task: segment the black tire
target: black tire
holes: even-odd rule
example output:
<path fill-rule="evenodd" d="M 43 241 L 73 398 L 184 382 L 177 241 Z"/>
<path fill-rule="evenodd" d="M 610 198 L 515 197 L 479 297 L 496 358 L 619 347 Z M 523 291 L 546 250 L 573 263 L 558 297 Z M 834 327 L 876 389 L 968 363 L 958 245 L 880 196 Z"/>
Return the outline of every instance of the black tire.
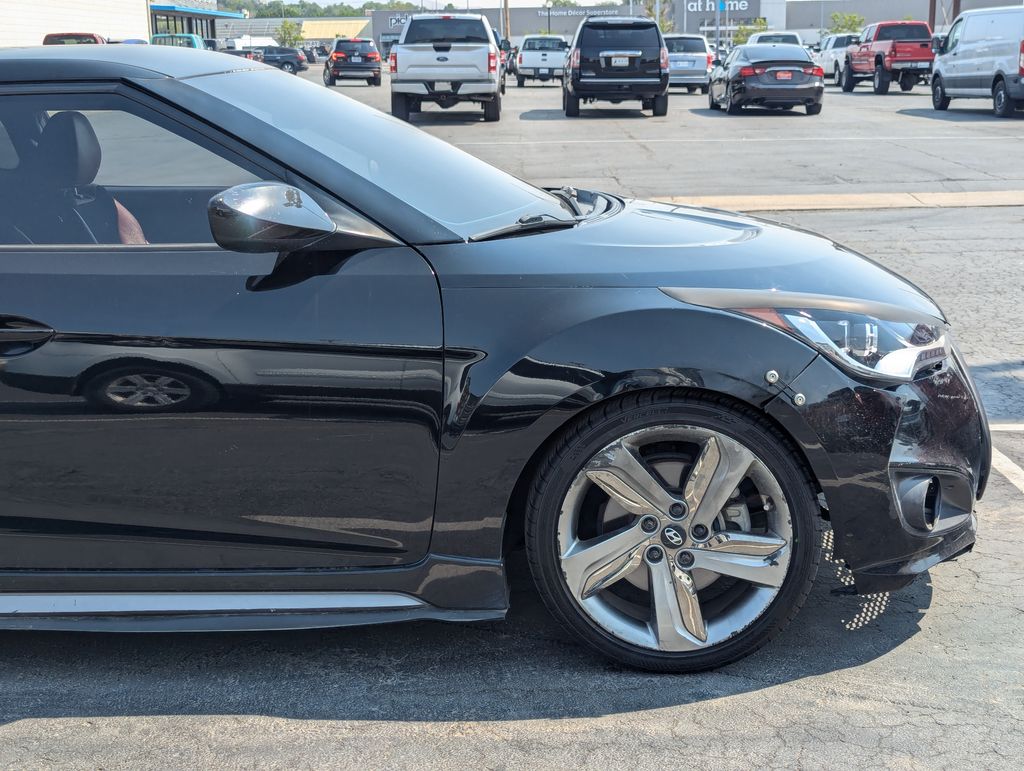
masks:
<path fill-rule="evenodd" d="M 213 405 L 220 399 L 220 392 L 212 383 L 188 372 L 161 364 L 149 364 L 141 362 L 102 372 L 92 377 L 81 386 L 81 393 L 89 403 L 102 410 L 123 413 L 139 414 L 198 411 Z M 164 387 L 171 389 L 163 396 L 177 400 L 170 404 L 159 404 L 156 395 L 144 398 L 138 403 L 128 403 L 117 398 L 116 393 L 132 387 L 126 381 L 137 380 L 150 382 L 154 388 L 165 379 L 172 381 Z M 138 391 L 143 393 L 143 386 Z M 166 395 L 173 391 L 173 396 Z"/>
<path fill-rule="evenodd" d="M 377 75 L 371 78 L 369 82 L 371 86 L 378 87 L 382 86 L 382 79 L 381 75 Z"/>
<path fill-rule="evenodd" d="M 853 91 L 856 85 L 856 80 L 854 76 L 851 64 L 848 61 L 842 70 L 842 77 L 841 90 L 844 92 L 849 93 Z"/>
<path fill-rule="evenodd" d="M 1016 104 L 1014 99 L 1010 97 L 1004 81 L 1000 78 L 996 83 L 993 89 L 993 112 L 996 117 L 1005 118 L 1012 117 L 1016 109 Z"/>
<path fill-rule="evenodd" d="M 718 103 L 714 98 L 713 93 L 709 87 L 708 94 L 708 106 L 710 110 L 716 111 L 720 111 L 721 107 Z"/>
<path fill-rule="evenodd" d="M 931 87 L 932 97 L 932 104 L 934 109 L 940 111 L 944 111 L 948 109 L 951 99 L 945 93 L 941 78 L 935 77 L 932 81 Z"/>
<path fill-rule="evenodd" d="M 910 92 L 917 83 L 917 77 L 910 73 L 906 73 L 901 76 L 899 82 L 900 88 L 902 92 Z"/>
<path fill-rule="evenodd" d="M 568 117 L 578 117 L 580 113 L 580 101 L 578 97 L 569 93 L 563 89 L 564 114 Z"/>
<path fill-rule="evenodd" d="M 700 89 L 701 93 L 705 95 L 709 93 L 709 86 L 705 85 L 700 87 Z"/>
<path fill-rule="evenodd" d="M 653 116 L 658 117 L 662 117 L 667 115 L 669 98 L 667 93 L 654 97 L 652 107 Z"/>
<path fill-rule="evenodd" d="M 409 107 L 409 100 L 406 94 L 393 92 L 391 96 L 391 114 L 395 117 L 404 121 L 408 121 L 410 112 Z"/>
<path fill-rule="evenodd" d="M 485 122 L 496 122 L 500 120 L 501 106 L 501 98 L 500 94 L 496 94 L 492 100 L 484 103 L 483 105 L 484 117 Z"/>
<path fill-rule="evenodd" d="M 696 92 L 697 88 L 696 86 L 689 86 L 686 88 L 687 92 L 687 93 L 692 94 Z"/>
<path fill-rule="evenodd" d="M 336 85 L 336 79 L 331 75 L 329 70 L 326 67 L 323 72 L 323 82 L 326 87 L 332 87 Z"/>
<path fill-rule="evenodd" d="M 730 115 L 739 115 L 742 111 L 742 106 L 734 101 L 731 93 L 727 92 L 726 96 L 727 104 L 726 112 Z"/>
<path fill-rule="evenodd" d="M 632 667 L 659 672 L 695 672 L 721 667 L 753 653 L 786 627 L 806 600 L 820 563 L 822 522 L 813 483 L 788 441 L 761 414 L 710 396 L 695 397 L 681 392 L 651 391 L 617 398 L 584 416 L 563 433 L 540 462 L 529 491 L 526 512 L 526 547 L 531 571 L 544 603 L 555 618 L 582 641 L 609 658 Z M 639 646 L 614 636 L 582 610 L 566 584 L 558 552 L 558 529 L 561 506 L 568 489 L 583 464 L 609 443 L 635 430 L 672 423 L 700 426 L 729 436 L 752 450 L 777 479 L 789 506 L 793 531 L 790 567 L 776 597 L 754 622 L 731 637 L 707 649 L 673 652 Z"/>
<path fill-rule="evenodd" d="M 884 95 L 888 93 L 891 83 L 891 74 L 886 70 L 882 64 L 876 64 L 873 79 L 873 93 L 877 95 Z"/>
<path fill-rule="evenodd" d="M 834 87 L 841 88 L 843 83 L 843 71 L 839 66 L 837 61 L 834 65 L 832 80 L 832 84 Z"/>
<path fill-rule="evenodd" d="M 285 62 L 281 64 L 281 70 L 286 73 L 291 74 L 296 74 L 296 68 L 291 62 Z"/>
<path fill-rule="evenodd" d="M 521 76 L 517 76 L 517 87 L 521 88 L 525 87 L 526 78 L 525 80 L 525 78 Z"/>
<path fill-rule="evenodd" d="M 823 106 L 820 102 L 816 104 L 811 104 L 806 106 L 806 114 L 811 116 L 820 114 L 822 110 Z"/>

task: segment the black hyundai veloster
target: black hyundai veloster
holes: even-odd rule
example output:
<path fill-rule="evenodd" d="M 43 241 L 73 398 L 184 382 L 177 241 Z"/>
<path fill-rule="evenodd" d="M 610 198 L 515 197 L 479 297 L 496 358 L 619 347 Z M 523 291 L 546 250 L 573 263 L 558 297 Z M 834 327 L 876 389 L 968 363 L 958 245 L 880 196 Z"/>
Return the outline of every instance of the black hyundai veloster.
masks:
<path fill-rule="evenodd" d="M 989 472 L 989 437 L 979 399 L 941 311 L 921 290 L 856 253 L 816 235 L 725 212 L 630 200 L 608 192 L 533 187 L 376 110 L 265 66 L 212 52 L 126 46 L 0 51 L 0 627 L 9 629 L 196 630 L 298 628 L 426 619 L 457 621 L 502 618 L 508 606 L 504 556 L 524 541 L 538 589 L 553 614 L 590 646 L 615 659 L 652 670 L 689 671 L 718 666 L 755 651 L 794 618 L 814 579 L 826 526 L 862 594 L 897 589 L 936 564 L 972 549 L 976 506 Z"/>

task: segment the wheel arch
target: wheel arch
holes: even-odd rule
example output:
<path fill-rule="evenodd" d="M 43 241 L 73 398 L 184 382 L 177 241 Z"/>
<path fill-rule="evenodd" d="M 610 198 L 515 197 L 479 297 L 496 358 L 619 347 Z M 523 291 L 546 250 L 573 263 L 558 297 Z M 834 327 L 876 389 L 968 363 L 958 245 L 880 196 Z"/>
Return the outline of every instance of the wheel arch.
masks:
<path fill-rule="evenodd" d="M 997 85 L 1001 82 L 1005 82 L 1006 79 L 1004 74 L 1000 71 L 995 74 L 995 75 L 990 86 L 990 92 L 993 96 Z"/>

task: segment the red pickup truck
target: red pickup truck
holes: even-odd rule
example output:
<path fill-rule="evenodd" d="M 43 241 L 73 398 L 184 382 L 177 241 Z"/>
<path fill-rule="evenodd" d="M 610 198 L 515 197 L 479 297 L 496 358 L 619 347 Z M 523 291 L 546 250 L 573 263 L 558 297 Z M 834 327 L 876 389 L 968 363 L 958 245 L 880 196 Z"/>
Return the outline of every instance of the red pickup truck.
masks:
<path fill-rule="evenodd" d="M 928 23 L 916 21 L 887 21 L 868 25 L 861 33 L 859 40 L 848 46 L 842 73 L 841 87 L 844 92 L 851 92 L 859 80 L 872 79 L 874 94 L 886 94 L 893 79 L 898 82 L 902 91 L 910 91 L 916 84 L 927 80 L 931 72 L 934 55 L 931 46 L 932 32 Z"/>

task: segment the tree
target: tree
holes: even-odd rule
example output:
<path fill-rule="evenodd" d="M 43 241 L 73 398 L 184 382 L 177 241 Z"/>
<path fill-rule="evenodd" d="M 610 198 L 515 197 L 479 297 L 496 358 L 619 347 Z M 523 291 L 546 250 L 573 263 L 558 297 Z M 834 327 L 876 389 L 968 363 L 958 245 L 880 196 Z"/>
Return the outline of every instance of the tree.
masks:
<path fill-rule="evenodd" d="M 275 37 L 279 45 L 285 47 L 296 47 L 303 39 L 301 27 L 297 22 L 286 19 L 281 22 Z"/>
<path fill-rule="evenodd" d="M 832 34 L 855 33 L 859 32 L 865 26 L 865 17 L 859 14 L 834 12 L 831 15 L 828 33 Z"/>
<path fill-rule="evenodd" d="M 551 7 L 578 7 L 578 3 L 573 0 L 551 0 Z"/>
<path fill-rule="evenodd" d="M 674 28 L 674 23 L 671 19 L 670 15 L 671 9 L 671 4 L 670 0 L 662 0 L 661 5 L 661 14 L 658 23 L 662 32 L 672 32 Z M 643 0 L 643 6 L 648 17 L 655 18 L 656 0 Z"/>
<path fill-rule="evenodd" d="M 734 45 L 741 45 L 747 43 L 748 39 L 755 33 L 767 31 L 768 26 L 765 18 L 758 18 L 754 20 L 753 25 L 739 25 L 733 39 Z"/>

